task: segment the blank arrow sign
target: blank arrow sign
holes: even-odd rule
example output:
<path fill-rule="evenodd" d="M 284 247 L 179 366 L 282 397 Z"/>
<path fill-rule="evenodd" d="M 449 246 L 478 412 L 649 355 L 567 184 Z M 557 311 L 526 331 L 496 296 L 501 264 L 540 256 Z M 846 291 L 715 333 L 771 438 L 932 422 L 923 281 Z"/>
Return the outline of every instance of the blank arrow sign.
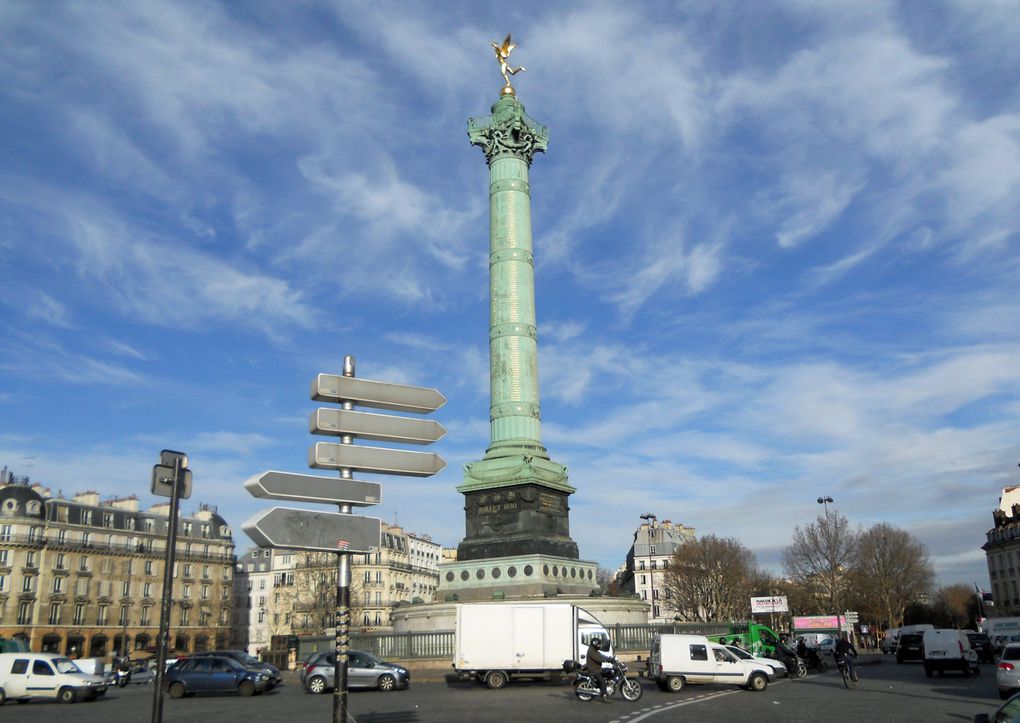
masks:
<path fill-rule="evenodd" d="M 311 386 L 311 398 L 316 401 L 327 401 L 332 402 L 349 401 L 359 405 L 374 408 L 417 413 L 427 413 L 442 407 L 448 400 L 435 388 L 421 388 L 357 378 L 328 374 L 318 374 Z"/>
<path fill-rule="evenodd" d="M 309 426 L 311 433 L 323 435 L 340 435 L 351 434 L 363 439 L 400 443 L 419 444 L 429 444 L 442 438 L 446 432 L 445 428 L 435 420 L 411 418 L 329 408 L 321 408 L 311 414 Z"/>
<path fill-rule="evenodd" d="M 244 484 L 249 493 L 258 498 L 276 499 L 307 503 L 320 503 L 349 504 L 359 506 L 375 505 L 381 503 L 381 483 L 349 479 L 342 479 L 273 471 L 268 471 L 249 478 Z"/>
<path fill-rule="evenodd" d="M 265 511 L 261 511 L 243 523 L 242 529 L 259 547 L 266 547 L 307 550 L 311 551 L 367 553 L 371 548 L 380 546 L 381 523 L 380 518 L 282 507 L 275 507 Z"/>
<path fill-rule="evenodd" d="M 337 469 L 344 468 L 382 474 L 424 477 L 433 475 L 445 468 L 446 464 L 441 457 L 433 453 L 417 452 L 331 443 L 319 442 L 309 449 L 309 466 L 318 469 Z"/>

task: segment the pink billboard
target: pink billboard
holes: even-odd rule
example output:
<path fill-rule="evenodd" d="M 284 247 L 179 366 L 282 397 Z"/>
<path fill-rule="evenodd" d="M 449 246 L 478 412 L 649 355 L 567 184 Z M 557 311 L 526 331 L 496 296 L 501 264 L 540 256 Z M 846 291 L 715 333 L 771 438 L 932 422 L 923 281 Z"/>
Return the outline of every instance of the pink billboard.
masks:
<path fill-rule="evenodd" d="M 805 616 L 801 617 L 794 617 L 793 622 L 793 628 L 798 631 L 819 630 L 831 630 L 839 628 L 839 621 L 837 616 Z"/>

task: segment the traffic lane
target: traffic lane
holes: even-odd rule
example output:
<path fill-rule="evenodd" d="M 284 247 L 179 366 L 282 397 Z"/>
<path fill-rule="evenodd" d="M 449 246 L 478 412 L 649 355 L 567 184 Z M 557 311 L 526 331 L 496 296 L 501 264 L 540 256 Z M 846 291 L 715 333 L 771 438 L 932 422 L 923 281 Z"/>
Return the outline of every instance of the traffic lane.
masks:
<path fill-rule="evenodd" d="M 927 678 L 919 664 L 863 666 L 860 671 L 861 680 L 856 688 L 846 689 L 834 665 L 826 674 L 812 674 L 801 680 L 781 679 L 759 694 L 734 688 L 726 690 L 716 686 L 687 686 L 672 702 L 656 700 L 652 710 L 636 716 L 620 717 L 621 722 L 633 723 L 671 720 L 681 715 L 709 723 L 738 720 L 760 721 L 764 723 L 826 721 L 859 721 L 863 719 L 904 722 L 946 720 L 971 721 L 975 713 L 992 713 L 999 704 L 993 669 L 987 666 L 980 676 L 966 678 L 961 675 Z"/>

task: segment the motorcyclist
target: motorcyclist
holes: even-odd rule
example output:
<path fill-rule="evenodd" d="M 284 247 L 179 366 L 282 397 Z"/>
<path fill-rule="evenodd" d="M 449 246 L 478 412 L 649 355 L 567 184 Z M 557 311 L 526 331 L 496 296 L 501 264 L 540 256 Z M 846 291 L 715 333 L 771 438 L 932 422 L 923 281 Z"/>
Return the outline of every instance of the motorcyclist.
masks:
<path fill-rule="evenodd" d="M 602 652 L 603 645 L 608 646 L 607 642 L 603 641 L 601 637 L 597 636 L 592 636 L 587 651 L 584 667 L 587 673 L 598 683 L 602 699 L 606 701 L 611 700 L 608 696 L 605 678 L 602 669 L 602 663 L 614 663 L 614 658 L 606 653 Z"/>
<path fill-rule="evenodd" d="M 833 656 L 837 663 L 844 660 L 847 667 L 847 671 L 853 681 L 858 681 L 853 660 L 858 654 L 854 646 L 850 641 L 846 632 L 843 632 L 833 648 Z"/>
<path fill-rule="evenodd" d="M 131 675 L 131 667 L 130 660 L 125 657 L 118 659 L 116 664 L 115 675 L 116 683 L 118 687 L 124 687 L 130 683 Z"/>

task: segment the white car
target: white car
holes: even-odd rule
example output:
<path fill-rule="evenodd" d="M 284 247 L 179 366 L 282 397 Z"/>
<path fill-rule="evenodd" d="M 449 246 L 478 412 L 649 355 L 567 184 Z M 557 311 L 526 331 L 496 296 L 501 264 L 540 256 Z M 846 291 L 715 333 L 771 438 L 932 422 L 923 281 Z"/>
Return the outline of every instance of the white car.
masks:
<path fill-rule="evenodd" d="M 1001 699 L 1007 699 L 1014 693 L 1020 690 L 1020 644 L 1014 644 L 1005 645 L 996 669 L 996 682 L 999 693 Z"/>
<path fill-rule="evenodd" d="M 837 639 L 829 637 L 821 641 L 818 646 L 819 653 L 823 655 L 832 655 Z"/>
<path fill-rule="evenodd" d="M 781 662 L 771 658 L 755 656 L 739 647 L 730 645 L 726 645 L 726 649 L 728 650 L 739 659 L 746 660 L 763 665 L 772 666 L 776 678 L 787 676 L 788 672 L 785 665 Z"/>
<path fill-rule="evenodd" d="M 79 699 L 91 701 L 106 693 L 108 686 L 102 677 L 84 673 L 68 658 L 54 654 L 25 652 L 0 653 L 0 706 L 8 699 L 26 702 L 34 698 L 53 698 L 65 703 L 72 703 Z"/>

